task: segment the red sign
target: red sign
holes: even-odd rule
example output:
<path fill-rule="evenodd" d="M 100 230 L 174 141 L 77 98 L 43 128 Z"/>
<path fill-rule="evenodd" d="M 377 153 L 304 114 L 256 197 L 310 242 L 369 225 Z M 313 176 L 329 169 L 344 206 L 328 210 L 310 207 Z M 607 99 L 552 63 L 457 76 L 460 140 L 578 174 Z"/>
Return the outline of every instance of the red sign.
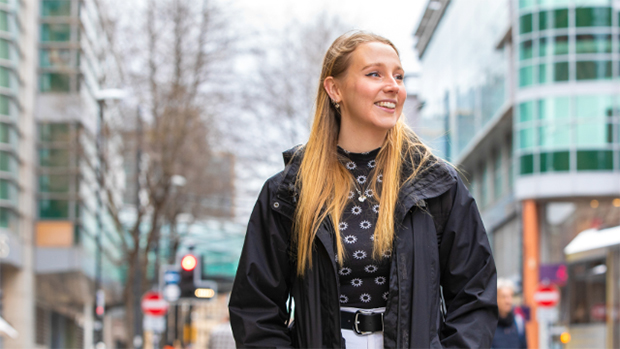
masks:
<path fill-rule="evenodd" d="M 551 307 L 556 306 L 560 299 L 560 294 L 558 290 L 554 287 L 550 285 L 549 286 L 541 285 L 538 289 L 534 295 L 534 300 L 538 306 L 545 307 Z"/>
<path fill-rule="evenodd" d="M 168 309 L 168 303 L 165 301 L 160 293 L 156 292 L 149 291 L 142 296 L 141 306 L 144 314 L 152 316 L 162 316 L 166 314 Z"/>

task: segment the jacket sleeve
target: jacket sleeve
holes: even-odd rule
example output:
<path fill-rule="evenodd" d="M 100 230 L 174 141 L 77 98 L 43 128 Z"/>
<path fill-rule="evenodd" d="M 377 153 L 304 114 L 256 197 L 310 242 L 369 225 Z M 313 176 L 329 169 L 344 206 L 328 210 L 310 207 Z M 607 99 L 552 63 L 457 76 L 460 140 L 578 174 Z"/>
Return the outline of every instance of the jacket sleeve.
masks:
<path fill-rule="evenodd" d="M 287 228 L 282 216 L 271 209 L 270 204 L 269 180 L 263 188 L 257 201 L 248 224 L 245 240 L 231 294 L 229 305 L 230 320 L 237 347 L 244 348 L 288 348 L 292 346 L 286 323 L 289 317 L 286 304 L 289 293 L 289 273 L 293 270 L 290 265 L 288 255 L 290 222 Z"/>
<path fill-rule="evenodd" d="M 457 175 L 457 183 L 446 195 L 452 195 L 452 206 L 446 222 L 440 246 L 441 282 L 446 308 L 445 320 L 441 327 L 440 335 L 442 346 L 458 348 L 490 348 L 497 324 L 498 317 L 497 302 L 497 278 L 495 265 L 487 236 L 473 197 Z"/>

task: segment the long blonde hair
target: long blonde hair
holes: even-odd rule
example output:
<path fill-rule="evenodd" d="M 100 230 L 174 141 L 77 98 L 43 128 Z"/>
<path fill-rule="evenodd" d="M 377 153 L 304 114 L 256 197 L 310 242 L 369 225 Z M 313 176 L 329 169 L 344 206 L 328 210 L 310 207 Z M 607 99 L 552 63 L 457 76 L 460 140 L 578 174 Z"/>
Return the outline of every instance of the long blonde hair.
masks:
<path fill-rule="evenodd" d="M 323 84 L 325 79 L 330 76 L 336 78 L 344 74 L 350 64 L 352 52 L 361 44 L 372 42 L 379 42 L 392 46 L 398 55 L 398 50 L 389 40 L 377 35 L 360 31 L 351 31 L 337 38 L 325 54 L 317 94 L 314 119 L 309 139 L 303 150 L 303 157 L 296 182 L 299 192 L 299 201 L 295 213 L 293 243 L 296 248 L 297 264 L 297 275 L 303 276 L 307 268 L 312 268 L 312 248 L 319 225 L 329 216 L 335 230 L 338 262 L 342 265 L 345 255 L 339 228 L 339 222 L 346 204 L 350 190 L 354 190 L 354 178 L 340 161 L 337 151 L 337 144 L 340 127 L 340 114 L 332 104 Z M 436 160 L 430 151 L 406 125 L 401 116 L 395 126 L 389 130 L 383 145 L 377 156 L 377 166 L 370 179 L 371 187 L 380 206 L 375 232 L 372 258 L 378 259 L 386 252 L 391 250 L 394 237 L 394 214 L 400 189 L 404 183 L 414 180 L 421 170 Z M 400 177 L 404 163 L 414 167 L 406 172 L 411 174 L 404 180 Z M 382 187 L 379 192 L 376 187 L 378 174 L 382 174 Z"/>

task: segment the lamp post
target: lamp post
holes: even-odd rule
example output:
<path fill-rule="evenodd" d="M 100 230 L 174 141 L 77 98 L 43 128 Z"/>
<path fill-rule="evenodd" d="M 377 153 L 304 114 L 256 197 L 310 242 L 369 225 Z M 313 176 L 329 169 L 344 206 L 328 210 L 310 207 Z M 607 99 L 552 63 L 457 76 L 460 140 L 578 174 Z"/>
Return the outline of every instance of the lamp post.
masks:
<path fill-rule="evenodd" d="M 124 90 L 116 89 L 106 89 L 100 91 L 96 94 L 99 110 L 96 131 L 96 146 L 97 158 L 95 172 L 97 182 L 96 191 L 97 206 L 96 217 L 97 224 L 96 243 L 97 249 L 95 279 L 95 288 L 96 292 L 95 297 L 95 315 L 97 324 L 94 328 L 93 338 L 95 346 L 98 346 L 100 342 L 103 342 L 103 320 L 105 309 L 105 293 L 102 286 L 102 239 L 103 229 L 101 213 L 103 208 L 102 195 L 102 190 L 105 184 L 104 177 L 105 171 L 103 167 L 104 160 L 103 153 L 103 142 L 104 142 L 102 130 L 104 123 L 104 109 L 106 101 L 118 101 L 123 99 L 126 94 Z"/>

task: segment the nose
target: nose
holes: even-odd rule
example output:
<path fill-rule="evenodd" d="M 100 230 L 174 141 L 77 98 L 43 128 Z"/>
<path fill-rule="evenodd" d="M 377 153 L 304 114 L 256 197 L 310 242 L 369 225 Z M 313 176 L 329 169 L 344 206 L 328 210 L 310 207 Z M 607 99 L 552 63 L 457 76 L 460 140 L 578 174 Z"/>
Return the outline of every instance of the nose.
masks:
<path fill-rule="evenodd" d="M 399 91 L 401 87 L 400 85 L 400 81 L 393 77 L 390 77 L 386 82 L 386 86 L 385 84 L 384 91 L 387 93 L 391 93 L 398 94 Z"/>

